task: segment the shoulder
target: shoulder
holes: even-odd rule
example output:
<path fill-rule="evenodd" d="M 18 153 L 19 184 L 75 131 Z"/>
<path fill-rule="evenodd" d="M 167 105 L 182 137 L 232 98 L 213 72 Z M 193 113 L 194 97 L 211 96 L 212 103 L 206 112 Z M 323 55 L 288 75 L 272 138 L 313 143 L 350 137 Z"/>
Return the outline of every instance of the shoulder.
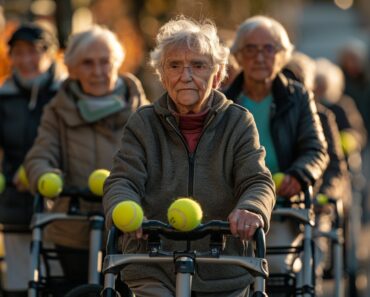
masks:
<path fill-rule="evenodd" d="M 10 77 L 1 85 L 0 90 L 0 98 L 4 98 L 8 96 L 12 96 L 17 95 L 19 94 L 19 90 L 16 86 L 13 79 Z"/>

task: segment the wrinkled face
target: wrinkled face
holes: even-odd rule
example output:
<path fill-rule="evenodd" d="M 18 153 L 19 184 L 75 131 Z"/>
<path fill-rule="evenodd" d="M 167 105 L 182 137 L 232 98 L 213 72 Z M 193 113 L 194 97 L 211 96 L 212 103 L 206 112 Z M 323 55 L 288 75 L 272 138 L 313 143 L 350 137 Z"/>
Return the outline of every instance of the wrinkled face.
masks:
<path fill-rule="evenodd" d="M 36 77 L 46 71 L 49 67 L 51 63 L 51 59 L 49 55 L 44 50 L 40 48 L 35 44 L 26 41 L 18 40 L 13 45 L 10 51 L 10 60 L 14 69 L 25 79 L 32 79 Z"/>
<path fill-rule="evenodd" d="M 76 65 L 70 66 L 69 69 L 70 77 L 79 81 L 83 91 L 87 94 L 95 96 L 102 96 L 108 94 L 114 90 L 118 75 L 118 65 L 113 63 L 111 51 L 104 41 L 97 40 L 88 46 L 88 50 L 83 52 L 77 61 Z"/>
<path fill-rule="evenodd" d="M 192 112 L 196 113 L 202 110 L 213 88 L 217 87 L 219 82 L 218 67 L 213 65 L 211 57 L 202 54 L 196 53 L 186 48 L 180 47 L 176 47 L 168 50 L 165 55 L 162 67 L 163 67 L 162 82 L 170 97 L 172 99 L 180 113 L 185 113 Z"/>
<path fill-rule="evenodd" d="M 274 79 L 283 66 L 283 53 L 281 49 L 277 44 L 273 36 L 266 27 L 257 27 L 252 31 L 247 33 L 244 37 L 241 49 L 237 52 L 236 57 L 247 78 L 254 81 L 261 82 L 270 81 Z"/>

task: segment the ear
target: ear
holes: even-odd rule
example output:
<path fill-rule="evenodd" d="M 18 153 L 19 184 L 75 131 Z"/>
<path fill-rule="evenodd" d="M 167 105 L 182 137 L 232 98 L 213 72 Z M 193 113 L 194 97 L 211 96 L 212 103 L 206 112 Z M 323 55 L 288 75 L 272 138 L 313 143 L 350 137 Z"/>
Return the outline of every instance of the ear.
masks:
<path fill-rule="evenodd" d="M 219 86 L 221 82 L 221 70 L 217 71 L 217 72 L 213 78 L 212 87 L 212 88 L 217 89 Z"/>

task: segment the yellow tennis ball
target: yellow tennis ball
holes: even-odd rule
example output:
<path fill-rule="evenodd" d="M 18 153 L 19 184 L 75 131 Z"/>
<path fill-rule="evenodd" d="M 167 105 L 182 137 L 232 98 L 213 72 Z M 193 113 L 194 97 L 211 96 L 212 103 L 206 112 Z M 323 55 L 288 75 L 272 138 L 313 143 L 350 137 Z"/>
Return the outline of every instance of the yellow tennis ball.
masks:
<path fill-rule="evenodd" d="M 45 173 L 39 178 L 38 183 L 38 189 L 39 193 L 46 197 L 51 198 L 58 196 L 61 192 L 63 187 L 63 183 L 61 177 L 55 173 Z"/>
<path fill-rule="evenodd" d="M 189 198 L 179 198 L 172 203 L 169 208 L 167 213 L 167 217 L 169 222 L 171 226 L 180 231 L 190 231 L 200 225 L 203 215 L 201 207 L 197 202 Z"/>
<path fill-rule="evenodd" d="M 143 211 L 140 205 L 133 201 L 123 201 L 116 205 L 113 211 L 112 215 L 112 219 L 115 226 L 119 229 L 124 232 L 132 232 L 140 228 L 143 220 Z"/>
<path fill-rule="evenodd" d="M 5 191 L 6 182 L 4 174 L 0 172 L 0 194 L 3 193 L 4 189 Z"/>
<path fill-rule="evenodd" d="M 92 193 L 98 196 L 103 196 L 103 188 L 105 180 L 106 180 L 110 173 L 108 170 L 104 169 L 98 169 L 94 171 L 93 171 L 89 177 L 88 182 L 89 188 Z"/>
<path fill-rule="evenodd" d="M 347 155 L 351 153 L 357 149 L 358 147 L 357 141 L 354 135 L 349 132 L 345 131 L 341 131 L 340 134 L 341 145 L 344 153 Z"/>
<path fill-rule="evenodd" d="M 273 176 L 272 177 L 275 184 L 275 187 L 277 191 L 280 187 L 285 177 L 285 174 L 280 172 L 273 174 Z"/>
<path fill-rule="evenodd" d="M 22 185 L 27 189 L 29 189 L 29 181 L 27 176 L 26 173 L 25 169 L 23 165 L 21 165 L 17 171 L 18 178 Z"/>
<path fill-rule="evenodd" d="M 319 205 L 324 205 L 328 204 L 329 199 L 327 195 L 320 193 L 319 193 L 316 198 L 317 201 Z"/>

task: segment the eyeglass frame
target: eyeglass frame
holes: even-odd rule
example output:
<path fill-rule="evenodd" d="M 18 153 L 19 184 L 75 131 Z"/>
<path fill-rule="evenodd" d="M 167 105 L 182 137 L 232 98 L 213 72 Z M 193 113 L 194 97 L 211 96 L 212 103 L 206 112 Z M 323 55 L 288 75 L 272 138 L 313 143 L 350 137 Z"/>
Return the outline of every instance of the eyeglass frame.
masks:
<path fill-rule="evenodd" d="M 264 57 L 272 57 L 283 49 L 282 47 L 271 43 L 269 43 L 261 45 L 247 43 L 241 47 L 239 51 L 246 57 L 251 58 L 257 57 L 260 52 Z M 254 53 L 249 52 L 248 54 L 246 51 L 248 46 L 252 46 L 253 48 Z M 269 49 L 270 46 L 270 51 Z"/>
<path fill-rule="evenodd" d="M 205 62 L 201 61 L 192 61 L 188 64 L 194 64 L 192 65 L 185 66 L 183 63 L 175 61 L 170 61 L 172 62 L 166 62 L 162 64 L 162 69 L 164 73 L 167 71 L 171 72 L 172 71 L 173 71 L 172 75 L 181 76 L 183 73 L 185 68 L 187 68 L 189 69 L 189 73 L 193 76 L 194 75 L 199 76 L 207 74 L 209 74 L 205 72 L 208 71 L 210 72 L 216 66 L 213 64 L 209 64 Z M 203 69 L 204 73 L 197 73 L 197 71 L 194 71 L 194 68 L 195 64 L 199 64 L 206 65 L 207 67 L 207 69 Z M 176 63 L 181 69 L 178 70 L 178 72 L 173 69 L 174 68 L 167 67 L 171 65 L 167 65 L 170 63 Z"/>

